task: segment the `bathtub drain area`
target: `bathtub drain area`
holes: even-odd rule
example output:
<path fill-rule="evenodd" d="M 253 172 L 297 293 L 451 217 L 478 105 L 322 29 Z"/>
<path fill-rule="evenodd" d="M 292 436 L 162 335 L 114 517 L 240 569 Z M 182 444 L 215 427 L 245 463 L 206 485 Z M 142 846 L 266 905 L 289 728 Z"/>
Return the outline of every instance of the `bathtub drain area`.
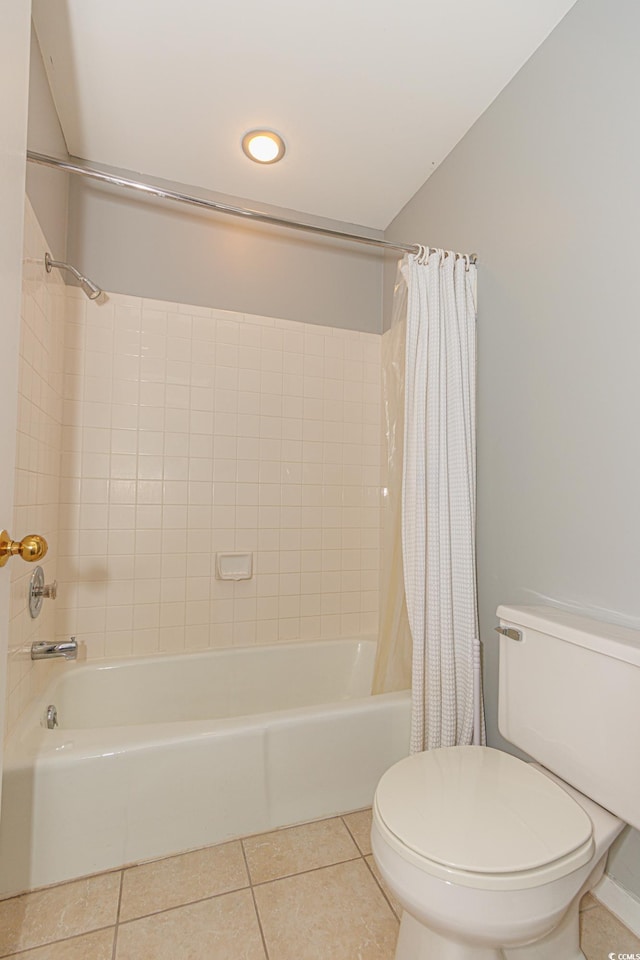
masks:
<path fill-rule="evenodd" d="M 54 729 L 59 726 L 58 717 L 58 712 L 56 706 L 53 704 L 49 704 L 47 708 L 45 718 L 45 724 L 48 729 Z"/>

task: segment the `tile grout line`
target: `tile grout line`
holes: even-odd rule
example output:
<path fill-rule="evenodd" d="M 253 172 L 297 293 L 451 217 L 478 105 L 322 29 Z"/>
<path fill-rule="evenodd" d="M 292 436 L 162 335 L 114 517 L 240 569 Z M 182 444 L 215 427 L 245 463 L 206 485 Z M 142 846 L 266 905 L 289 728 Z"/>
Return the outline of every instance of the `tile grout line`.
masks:
<path fill-rule="evenodd" d="M 400 922 L 402 918 L 397 913 L 391 902 L 387 893 L 381 884 L 371 866 L 365 857 L 363 857 L 366 866 L 389 906 L 394 917 Z"/>
<path fill-rule="evenodd" d="M 261 834 L 253 834 L 246 838 L 239 838 L 249 886 L 240 887 L 220 893 L 179 904 L 133 918 L 128 921 L 121 921 L 121 910 L 123 899 L 124 878 L 125 868 L 105 871 L 91 876 L 105 876 L 116 872 L 120 872 L 120 879 L 115 923 L 52 940 L 21 949 L 11 954 L 1 954 L 0 960 L 10 960 L 19 954 L 27 956 L 35 951 L 66 942 L 72 942 L 86 936 L 108 930 L 113 930 L 113 943 L 110 960 L 116 960 L 119 925 L 123 922 L 127 923 L 179 909 L 195 904 L 201 903 L 243 890 L 250 889 L 265 955 L 265 960 L 270 960 L 269 953 L 255 894 L 255 887 L 276 883 L 280 880 L 290 879 L 361 859 L 365 861 L 366 867 L 383 896 L 395 918 L 400 919 L 375 871 L 367 858 L 370 854 L 362 852 L 355 836 L 345 820 L 345 815 L 340 815 L 335 818 L 341 820 L 358 851 L 358 855 L 308 869 L 302 869 L 290 874 L 254 883 L 252 879 L 245 847 L 245 841 Z M 592 902 L 580 912 L 587 913 L 601 904 Z M 50 889 L 65 884 L 54 884 L 45 889 Z M 172 857 L 165 857 L 152 862 L 172 859 Z M 208 849 L 219 845 L 215 844 L 200 849 Z M 611 912 L 604 906 L 605 913 Z"/>
<path fill-rule="evenodd" d="M 94 879 L 98 877 L 102 877 L 117 873 L 132 866 L 137 866 L 139 863 L 133 863 L 96 872 L 82 875 L 73 878 L 39 886 L 30 889 L 26 889 L 8 895 L 0 896 L 0 906 L 9 901 L 53 890 L 60 887 Z M 158 860 L 163 859 L 167 858 L 158 858 Z"/>
<path fill-rule="evenodd" d="M 367 860 L 367 856 L 373 856 L 372 852 L 365 854 L 361 849 L 356 838 L 345 819 L 345 815 L 341 815 L 341 819 L 356 845 L 361 852 L 361 856 L 366 866 L 389 906 L 394 916 L 400 921 L 401 919 L 398 915 L 391 902 L 387 893 L 380 882 L 372 868 Z"/>
<path fill-rule="evenodd" d="M 250 883 L 245 886 L 239 887 L 235 887 L 217 894 L 202 897 L 177 904 L 137 916 L 131 917 L 125 920 L 119 921 L 118 926 L 131 924 L 141 920 L 178 910 L 191 906 L 197 905 L 211 900 L 215 900 L 228 895 L 250 889 Z M 0 958 L 0 960 L 6 960 L 6 958 Z"/>
<path fill-rule="evenodd" d="M 315 872 L 345 863 L 354 862 L 359 859 L 365 859 L 366 855 L 362 853 L 348 827 L 347 831 L 352 838 L 356 847 L 357 855 L 309 869 L 304 869 L 278 877 L 254 883 L 251 878 L 251 874 L 249 868 L 244 843 L 244 839 L 251 839 L 255 836 L 260 836 L 260 834 L 252 834 L 245 838 L 239 838 L 238 842 L 240 843 L 247 872 L 248 883 L 247 886 L 239 887 L 216 894 L 212 896 L 203 897 L 183 903 L 146 913 L 136 917 L 132 917 L 127 920 L 123 921 L 120 918 L 123 894 L 124 874 L 127 868 L 122 868 L 119 870 L 110 870 L 91 875 L 91 877 L 102 876 L 120 872 L 120 881 L 118 899 L 117 911 L 115 924 L 111 924 L 104 927 L 96 928 L 96 930 L 108 929 L 111 927 L 115 927 L 114 940 L 114 944 L 112 954 L 112 960 L 115 960 L 118 933 L 118 929 L 121 924 L 134 922 L 138 920 L 168 912 L 187 906 L 218 898 L 232 892 L 238 892 L 243 889 L 251 889 L 262 937 L 264 942 L 264 936 L 257 906 L 253 892 L 253 887 L 277 882 L 280 880 L 289 879 L 306 874 Z M 65 937 L 32 947 L 26 948 L 26 952 L 54 943 L 58 943 L 73 939 L 97 931 L 89 930 L 79 934 L 75 934 L 71 937 Z M 11 960 L 12 953 L 0 956 L 0 960 Z M 42 889 L 51 889 L 65 884 L 54 884 Z M 158 863 L 166 859 L 173 859 L 172 858 L 161 858 L 151 862 Z M 340 815 L 334 819 L 339 819 L 344 823 L 343 818 Z M 268 952 L 265 940 L 264 944 L 268 959 Z M 211 849 L 208 845 L 206 848 L 197 848 L 200 849 Z M 307 824 L 301 824 L 293 826 L 303 826 Z M 26 893 L 19 896 L 30 895 Z M 323 818 L 326 819 L 333 819 L 335 818 Z M 210 845 L 214 847 L 219 845 Z"/>
<path fill-rule="evenodd" d="M 299 870 L 293 873 L 289 873 L 266 880 L 259 881 L 250 885 L 257 887 L 273 883 L 279 882 L 280 880 L 291 879 L 295 877 L 304 875 L 348 863 L 354 862 L 360 859 L 365 859 L 359 851 L 356 856 L 349 857 L 345 859 L 334 861 L 314 867 Z"/>
<path fill-rule="evenodd" d="M 592 893 L 591 895 L 593 902 L 585 906 L 580 906 L 579 912 L 582 913 L 587 912 L 591 910 L 600 905 L 593 897 Z M 589 896 L 591 892 L 586 895 Z"/>
<path fill-rule="evenodd" d="M 215 894 L 176 904 L 123 920 L 118 920 L 118 926 L 131 923 L 164 913 L 223 897 L 229 894 L 277 882 L 281 880 L 289 879 L 348 863 L 355 862 L 359 859 L 365 859 L 359 852 L 357 856 L 312 868 L 262 881 L 253 884 L 249 877 L 249 882 L 245 886 L 237 887 Z M 0 960 L 7 960 L 4 956 Z"/>
<path fill-rule="evenodd" d="M 16 953 L 15 949 L 11 954 L 0 954 L 0 960 L 11 960 L 16 956 L 30 953 L 36 950 L 41 950 L 47 947 L 51 947 L 61 943 L 70 942 L 106 930 L 114 929 L 114 925 L 110 924 L 81 932 L 55 940 L 48 941 L 28 947 L 20 948 Z"/>
<path fill-rule="evenodd" d="M 344 817 L 357 813 L 361 813 L 371 809 L 366 807 L 348 811 L 344 814 L 334 814 L 324 817 L 315 818 L 309 821 L 300 821 L 268 831 L 261 831 L 231 838 L 220 842 L 197 847 L 191 847 L 183 851 L 166 855 L 128 862 L 119 866 L 78 876 L 73 878 L 22 890 L 15 893 L 0 896 L 0 905 L 9 901 L 58 888 L 67 885 L 102 877 L 140 867 L 160 863 L 167 860 L 206 850 L 210 850 L 230 843 L 239 842 L 260 837 L 268 833 L 279 833 L 313 824 L 326 822 L 330 820 L 340 820 L 344 821 Z M 346 823 L 349 833 L 353 836 Z M 369 854 L 360 854 L 364 856 Z"/>
<path fill-rule="evenodd" d="M 367 856 L 360 847 L 356 838 L 354 834 L 347 823 L 345 819 L 345 815 L 341 815 L 340 819 L 347 830 L 354 843 L 360 854 L 363 858 Z"/>
<path fill-rule="evenodd" d="M 270 960 L 268 949 L 261 919 L 256 899 L 246 852 L 243 839 L 240 842 L 249 884 L 251 895 L 258 924 L 266 960 Z"/>
<path fill-rule="evenodd" d="M 114 933 L 114 937 L 112 949 L 112 960 L 116 960 L 117 946 L 121 907 L 123 894 L 124 878 L 124 870 L 121 871 L 119 892 L 116 915 L 116 919 Z"/>

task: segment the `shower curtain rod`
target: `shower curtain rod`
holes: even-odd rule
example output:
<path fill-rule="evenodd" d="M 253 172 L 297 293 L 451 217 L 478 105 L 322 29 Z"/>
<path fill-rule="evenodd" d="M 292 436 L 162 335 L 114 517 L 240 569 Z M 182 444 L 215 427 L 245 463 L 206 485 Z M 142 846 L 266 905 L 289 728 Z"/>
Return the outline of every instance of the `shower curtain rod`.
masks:
<path fill-rule="evenodd" d="M 188 188 L 181 184 L 173 183 L 169 187 L 138 179 L 139 175 L 127 170 L 117 170 L 89 163 L 79 158 L 71 157 L 64 159 L 27 150 L 27 160 L 33 163 L 55 168 L 93 180 L 142 192 L 152 196 L 163 198 L 212 211 L 265 223 L 319 234 L 337 239 L 416 254 L 420 251 L 420 245 L 400 243 L 349 233 L 264 213 L 247 208 L 234 206 L 202 196 L 186 192 Z M 476 263 L 477 255 L 472 253 L 469 257 L 470 263 Z"/>

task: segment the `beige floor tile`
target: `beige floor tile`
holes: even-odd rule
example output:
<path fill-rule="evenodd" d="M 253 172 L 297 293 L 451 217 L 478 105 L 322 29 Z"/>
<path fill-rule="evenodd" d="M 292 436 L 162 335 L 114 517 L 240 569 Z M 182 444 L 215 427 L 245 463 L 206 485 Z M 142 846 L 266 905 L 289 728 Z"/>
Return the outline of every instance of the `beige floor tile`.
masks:
<path fill-rule="evenodd" d="M 596 900 L 591 893 L 586 893 L 582 898 L 580 904 L 580 911 L 588 910 L 593 908 L 599 905 L 597 900 Z"/>
<path fill-rule="evenodd" d="M 276 831 L 243 840 L 252 883 L 260 883 L 359 857 L 358 849 L 340 818 L 334 818 Z"/>
<path fill-rule="evenodd" d="M 107 929 L 36 948 L 25 953 L 14 954 L 7 960 L 111 960 L 112 955 L 115 926 Z"/>
<path fill-rule="evenodd" d="M 255 888 L 254 892 L 269 954 L 270 960 L 387 960 L 393 959 L 398 930 L 398 922 L 363 860 L 359 859 L 264 884 Z"/>
<path fill-rule="evenodd" d="M 372 854 L 364 858 L 372 871 L 377 881 L 380 885 L 384 893 L 391 905 L 398 919 L 401 919 L 402 913 L 402 907 L 401 905 L 389 890 L 382 877 Z"/>
<path fill-rule="evenodd" d="M 365 855 L 371 854 L 371 842 L 370 837 L 371 831 L 372 813 L 371 809 L 364 810 L 345 815 L 343 819 L 346 824 L 362 854 Z"/>
<path fill-rule="evenodd" d="M 127 869 L 124 874 L 120 916 L 121 922 L 232 891 L 249 886 L 249 881 L 240 841 L 235 841 Z"/>
<path fill-rule="evenodd" d="M 632 954 L 640 953 L 640 939 L 632 933 L 613 915 L 601 905 L 597 905 L 592 909 L 584 910 L 580 915 L 581 947 L 588 960 L 603 960 L 611 954 Z"/>
<path fill-rule="evenodd" d="M 122 924 L 118 928 L 116 960 L 265 960 L 265 954 L 251 893 L 248 889 L 231 893 Z"/>
<path fill-rule="evenodd" d="M 114 924 L 116 920 L 121 877 L 120 872 L 100 875 L 87 879 L 59 885 L 48 889 L 0 902 L 0 957 L 58 940 L 74 936 Z"/>

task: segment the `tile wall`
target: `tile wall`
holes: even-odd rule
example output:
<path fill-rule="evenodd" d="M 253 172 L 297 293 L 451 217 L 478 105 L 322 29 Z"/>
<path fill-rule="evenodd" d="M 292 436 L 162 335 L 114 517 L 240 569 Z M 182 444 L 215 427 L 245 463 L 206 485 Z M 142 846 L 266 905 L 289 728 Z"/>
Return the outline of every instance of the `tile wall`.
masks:
<path fill-rule="evenodd" d="M 46 242 L 28 199 L 25 208 L 25 226 L 19 379 L 17 451 L 14 515 L 9 533 L 15 540 L 34 532 L 46 537 L 50 549 L 42 564 L 48 582 L 57 577 L 58 529 L 58 510 L 61 448 L 64 329 L 67 290 L 55 270 L 50 276 L 43 270 Z M 59 664 L 30 661 L 31 641 L 38 639 L 54 639 L 54 601 L 45 601 L 40 618 L 31 620 L 27 605 L 28 585 L 34 567 L 17 559 L 10 562 L 11 586 L 6 716 L 5 734 L 9 733 L 32 697 L 38 694 Z"/>
<path fill-rule="evenodd" d="M 88 657 L 140 655 L 224 646 L 371 633 L 377 630 L 380 545 L 380 336 L 116 295 L 99 306 L 43 268 L 46 241 L 28 201 L 26 213 L 15 508 L 11 534 L 17 538 L 33 532 L 46 536 L 50 550 L 43 564 L 47 581 L 59 581 L 58 600 L 46 601 L 38 621 L 30 619 L 26 599 L 32 567 L 15 561 L 11 566 L 11 609 L 6 734 L 61 664 L 30 661 L 29 650 L 32 640 L 77 635 Z M 236 584 L 215 579 L 215 553 L 247 551 L 254 554 L 254 577 Z"/>
<path fill-rule="evenodd" d="M 93 304 L 69 287 L 65 346 L 64 413 L 60 498 L 58 636 L 78 635 L 90 657 L 134 655 L 375 632 L 377 628 L 380 519 L 380 336 L 111 294 L 105 305 Z M 237 584 L 214 578 L 214 554 L 228 551 L 253 552 L 255 577 Z"/>

